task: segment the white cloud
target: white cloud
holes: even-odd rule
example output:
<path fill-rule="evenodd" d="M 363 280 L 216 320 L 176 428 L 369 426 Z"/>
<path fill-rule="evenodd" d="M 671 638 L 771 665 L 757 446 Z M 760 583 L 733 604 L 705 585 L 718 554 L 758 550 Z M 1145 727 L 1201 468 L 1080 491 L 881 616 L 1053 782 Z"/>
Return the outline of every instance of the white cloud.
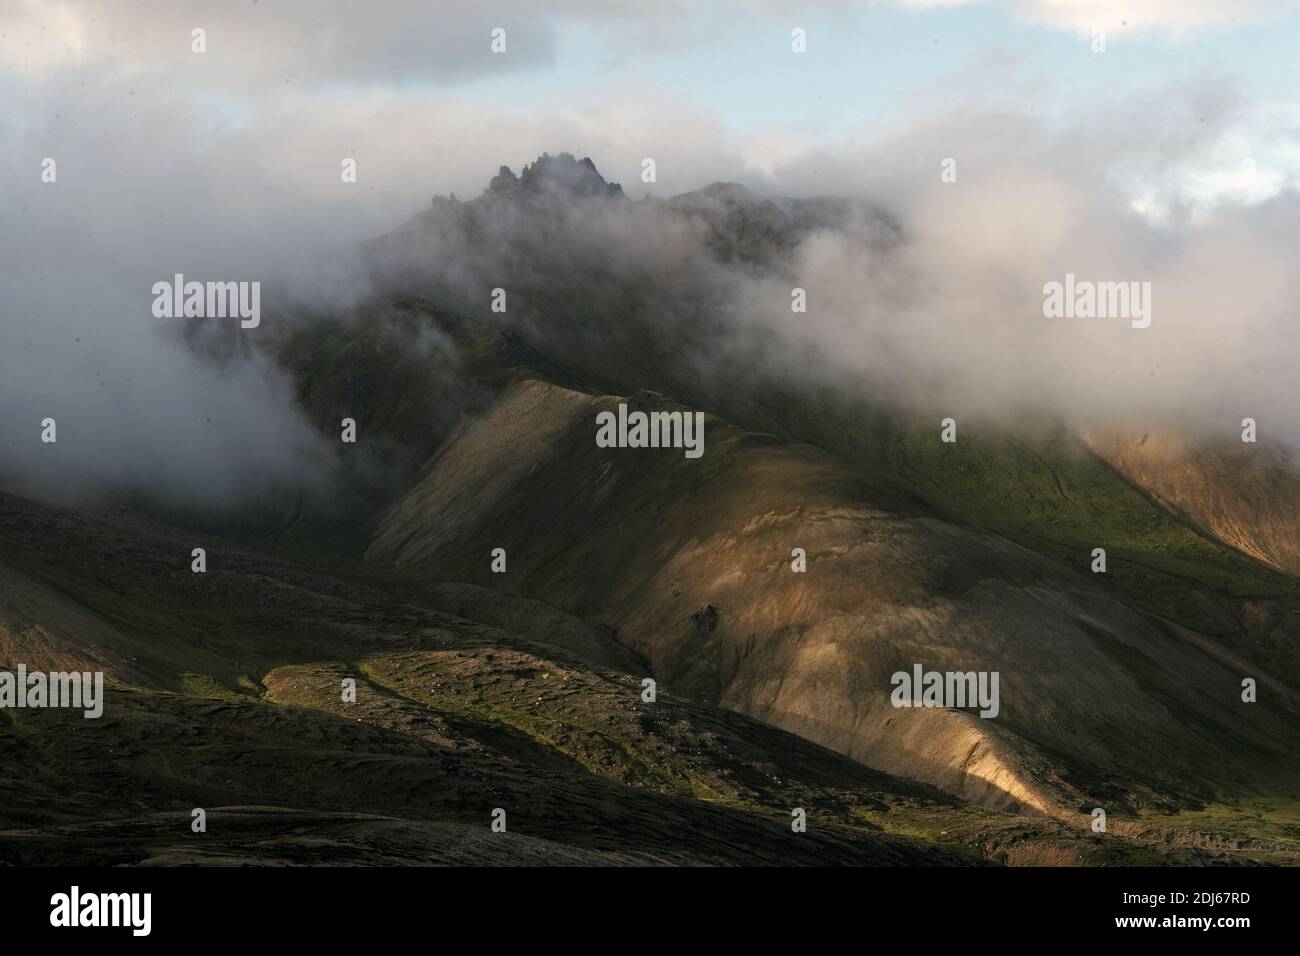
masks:
<path fill-rule="evenodd" d="M 1131 31 L 1158 30 L 1176 33 L 1218 24 L 1241 23 L 1274 18 L 1295 6 L 1287 0 L 1137 0 L 1001 0 L 1004 4 L 1023 17 L 1056 29 L 1070 30 L 1085 34 L 1099 28 L 1109 31 Z M 989 2 L 989 0 L 900 0 L 904 5 L 917 8 L 947 8 Z"/>
<path fill-rule="evenodd" d="M 165 72 L 174 84 L 251 91 L 283 84 L 305 87 L 346 83 L 449 82 L 546 64 L 553 60 L 559 32 L 567 22 L 586 21 L 617 30 L 671 31 L 680 17 L 678 7 L 637 0 L 613 4 L 598 0 L 552 0 L 543 12 L 531 0 L 492 0 L 474 3 L 389 0 L 379 5 L 337 0 L 290 0 L 206 3 L 195 0 L 0 0 L 0 60 L 21 77 L 42 78 L 66 70 L 96 66 L 109 67 L 119 75 L 146 77 Z M 506 29 L 506 52 L 498 55 L 489 49 L 492 29 Z M 207 53 L 197 54 L 191 50 L 191 30 L 205 29 Z"/>
<path fill-rule="evenodd" d="M 471 4 L 446 0 L 388 0 L 381 6 L 338 0 L 289 0 L 209 3 L 195 0 L 0 0 L 0 61 L 15 75 L 31 79 L 95 67 L 145 82 L 165 76 L 167 84 L 251 93 L 282 85 L 307 89 L 338 84 L 447 83 L 550 65 L 570 25 L 594 26 L 616 41 L 623 54 L 643 58 L 684 43 L 698 43 L 725 16 L 760 14 L 786 19 L 810 12 L 808 0 L 723 0 L 730 6 L 650 0 L 552 0 L 543 7 L 531 0 L 485 0 Z M 1284 0 L 943 0 L 885 0 L 917 9 L 1000 3 L 1020 16 L 1054 29 L 1181 32 L 1195 28 L 1268 19 L 1295 6 Z M 491 29 L 507 29 L 507 54 L 492 54 L 488 46 Z M 205 29 L 208 53 L 191 52 L 191 30 Z M 827 0 L 812 0 L 812 5 L 843 12 L 844 6 Z M 867 8 L 880 0 L 860 0 L 858 7 Z"/>

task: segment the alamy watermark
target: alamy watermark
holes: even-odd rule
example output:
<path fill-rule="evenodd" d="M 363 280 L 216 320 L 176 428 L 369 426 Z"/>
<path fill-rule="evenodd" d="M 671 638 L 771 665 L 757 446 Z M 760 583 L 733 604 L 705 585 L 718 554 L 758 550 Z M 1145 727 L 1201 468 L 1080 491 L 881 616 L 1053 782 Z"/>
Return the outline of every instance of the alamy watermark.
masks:
<path fill-rule="evenodd" d="M 78 885 L 72 885 L 69 893 L 56 893 L 51 898 L 50 925 L 57 928 L 98 927 L 130 927 L 135 937 L 149 936 L 151 931 L 152 893 L 82 893 Z"/>
<path fill-rule="evenodd" d="M 914 665 L 912 672 L 900 671 L 892 674 L 891 683 L 895 688 L 891 695 L 891 704 L 897 708 L 925 707 L 934 708 L 956 708 L 979 707 L 980 718 L 995 718 L 999 712 L 999 672 L 949 672 L 927 671 L 919 663 Z"/>
<path fill-rule="evenodd" d="M 1125 281 L 1094 282 L 1087 280 L 1076 280 L 1074 273 L 1067 273 L 1064 282 L 1050 281 L 1043 285 L 1043 315 L 1047 318 L 1120 318 L 1131 320 L 1132 328 L 1145 329 L 1151 325 L 1151 282 Z"/>
<path fill-rule="evenodd" d="M 619 403 L 617 412 L 603 411 L 596 415 L 596 445 L 601 448 L 684 448 L 686 459 L 699 459 L 704 450 L 704 412 L 656 412 L 629 411 L 626 403 Z"/>
<path fill-rule="evenodd" d="M 25 664 L 18 664 L 16 672 L 0 671 L 0 709 L 15 708 L 64 708 L 83 709 L 85 719 L 97 719 L 102 715 L 104 699 L 104 672 L 54 672 L 28 671 Z"/>
<path fill-rule="evenodd" d="M 171 282 L 161 281 L 152 284 L 154 299 L 152 310 L 154 316 L 160 318 L 241 318 L 240 326 L 245 329 L 257 328 L 260 323 L 260 281 L 209 281 L 205 283 L 196 281 L 185 282 L 183 274 L 177 273 Z"/>

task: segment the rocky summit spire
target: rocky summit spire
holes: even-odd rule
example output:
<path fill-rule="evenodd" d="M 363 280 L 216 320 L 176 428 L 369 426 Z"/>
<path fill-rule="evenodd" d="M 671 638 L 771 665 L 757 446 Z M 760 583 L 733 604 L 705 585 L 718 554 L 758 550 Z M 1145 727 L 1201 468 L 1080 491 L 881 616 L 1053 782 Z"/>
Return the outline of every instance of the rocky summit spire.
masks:
<path fill-rule="evenodd" d="M 598 171 L 590 158 L 577 159 L 573 154 L 565 152 L 554 156 L 545 152 L 532 164 L 524 166 L 520 176 L 516 177 L 509 167 L 503 166 L 489 184 L 488 194 L 501 196 L 557 195 L 569 197 L 623 197 L 624 193 L 619 184 L 607 182 Z"/>

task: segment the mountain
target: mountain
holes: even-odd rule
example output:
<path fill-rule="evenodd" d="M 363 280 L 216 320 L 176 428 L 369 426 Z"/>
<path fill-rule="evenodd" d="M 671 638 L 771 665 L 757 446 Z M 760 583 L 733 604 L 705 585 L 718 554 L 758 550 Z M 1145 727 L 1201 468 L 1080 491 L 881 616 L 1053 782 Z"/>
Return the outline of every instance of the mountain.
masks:
<path fill-rule="evenodd" d="M 868 476 L 812 446 L 747 432 L 710 419 L 706 466 L 670 450 L 598 449 L 590 438 L 596 414 L 623 399 L 633 408 L 663 407 L 654 396 L 591 397 L 534 380 L 515 384 L 490 411 L 446 448 L 408 494 L 388 512 L 366 557 L 419 577 L 454 577 L 547 599 L 616 630 L 621 641 L 645 656 L 663 683 L 774 724 L 889 772 L 915 777 L 991 808 L 1064 814 L 1095 806 L 1175 806 L 1209 797 L 1217 785 L 1246 789 L 1290 765 L 1299 742 L 1288 706 L 1242 707 L 1236 693 L 1241 676 L 1257 669 L 1224 649 L 1208 649 L 1199 636 L 1126 604 L 1102 584 L 993 534 L 951 522 L 916 503 L 873 487 Z M 997 670 L 1005 703 L 997 721 L 950 709 L 898 710 L 890 703 L 890 676 L 918 662 L 940 671 Z M 513 556 L 508 575 L 498 576 L 475 557 L 489 544 Z M 789 564 L 796 546 L 808 554 L 808 572 L 793 573 Z M 1296 703 L 1281 681 L 1269 681 L 1269 696 Z"/>
<path fill-rule="evenodd" d="M 0 660 L 105 670 L 113 687 L 102 720 L 54 711 L 0 711 L 0 752 L 25 774 L 0 784 L 0 860 L 7 862 L 503 863 L 1218 864 L 1300 862 L 1300 583 L 1293 544 L 1300 474 L 1285 453 L 1255 454 L 1190 433 L 1081 429 L 1045 415 L 962 421 L 959 442 L 943 442 L 938 418 L 874 387 L 807 372 L 815 360 L 745 322 L 757 294 L 790 294 L 802 250 L 829 237 L 886 259 L 908 239 L 888 214 L 857 201 L 765 198 L 725 182 L 667 200 L 630 200 L 588 160 L 561 153 L 499 175 L 473 200 L 441 199 L 360 251 L 375 298 L 357 308 L 269 316 L 259 346 L 291 378 L 302 415 L 335 445 L 326 495 L 253 502 L 234 514 L 174 514 L 138 501 L 76 512 L 0 495 Z M 999 708 L 894 706 L 894 675 L 921 669 L 999 675 Z M 620 410 L 704 417 L 704 449 L 600 447 L 597 421 Z M 189 831 L 194 807 L 212 810 L 206 835 Z M 343 417 L 359 423 L 355 446 L 336 442 Z M 190 572 L 192 548 L 207 548 L 208 571 Z M 496 807 L 510 820 L 505 835 L 488 828 Z M 791 831 L 794 809 L 807 811 L 807 833 Z"/>

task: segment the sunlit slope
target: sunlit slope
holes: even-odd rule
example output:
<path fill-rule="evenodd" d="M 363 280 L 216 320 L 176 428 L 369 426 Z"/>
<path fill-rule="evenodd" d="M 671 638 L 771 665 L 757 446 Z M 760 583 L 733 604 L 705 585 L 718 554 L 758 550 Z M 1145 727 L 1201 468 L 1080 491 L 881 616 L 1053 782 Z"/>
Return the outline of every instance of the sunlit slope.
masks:
<path fill-rule="evenodd" d="M 30 671 L 102 671 L 110 679 L 142 684 L 150 683 L 150 677 L 138 667 L 140 655 L 148 653 L 142 643 L 121 632 L 98 615 L 49 586 L 31 578 L 0 561 L 0 662 L 24 663 Z"/>
<path fill-rule="evenodd" d="M 991 530 L 1075 569 L 1089 571 L 1096 547 L 1107 551 L 1106 586 L 1134 606 L 1201 633 L 1294 689 L 1300 688 L 1300 580 L 1251 555 L 1279 554 L 1288 546 L 1285 531 L 1297 512 L 1296 476 L 1278 455 L 1264 450 L 1251 468 L 1217 468 L 1212 458 L 1196 459 L 1206 469 L 1195 484 L 1224 507 L 1242 540 L 1268 542 L 1252 550 L 1224 532 L 1222 540 L 1188 507 L 1148 492 L 1124 472 L 1123 463 L 1100 456 L 1069 429 L 1030 413 L 997 422 L 959 418 L 956 443 L 939 443 L 940 417 L 894 414 L 812 390 L 772 393 L 752 414 L 764 427 L 817 444 L 847 461 L 863 465 L 875 478 L 898 480 L 907 491 L 954 520 Z"/>
<path fill-rule="evenodd" d="M 1205 524 L 1147 494 L 1067 428 L 1031 412 L 996 422 L 958 415 L 957 443 L 939 443 L 940 416 L 901 412 L 807 382 L 777 382 L 743 388 L 747 369 L 729 368 L 709 377 L 708 387 L 665 362 L 653 337 L 612 364 L 564 351 L 564 365 L 520 338 L 414 299 L 375 307 L 359 320 L 314 323 L 295 335 L 283 356 L 303 388 L 305 406 L 327 431 L 349 412 L 365 422 L 366 438 L 353 456 L 419 439 L 418 450 L 437 450 L 431 439 L 447 436 L 444 368 L 401 354 L 400 343 L 428 339 L 431 329 L 455 342 L 461 391 L 459 427 L 472 420 L 516 374 L 530 375 L 588 393 L 628 394 L 633 389 L 602 377 L 616 367 L 638 366 L 635 380 L 745 428 L 818 446 L 857 470 L 876 488 L 917 502 L 956 523 L 991 531 L 1085 573 L 1096 547 L 1108 552 L 1106 587 L 1131 605 L 1210 637 L 1232 654 L 1295 688 L 1300 686 L 1300 581 L 1251 556 L 1268 554 L 1218 539 Z M 1264 536 L 1274 552 L 1286 547 L 1287 510 L 1295 481 L 1270 469 L 1271 485 L 1237 486 L 1239 476 L 1221 469 L 1212 471 L 1222 486 L 1216 493 L 1253 542 Z M 368 486 L 345 497 L 369 502 L 367 514 L 380 515 L 393 498 Z M 419 472 L 408 466 L 386 488 L 406 488 Z M 560 349 L 566 340 L 547 341 L 539 331 L 536 346 Z M 1276 490 L 1276 501 L 1243 505 Z M 399 361 L 397 375 L 384 376 L 387 361 Z M 365 541 L 367 531 L 348 531 L 349 540 Z M 502 471 L 513 467 L 503 450 Z"/>
<path fill-rule="evenodd" d="M 1286 574 L 1300 577 L 1300 469 L 1292 456 L 1272 445 L 1231 440 L 1196 440 L 1185 433 L 1092 428 L 1082 431 L 1082 438 L 1099 457 L 1163 507 L 1235 549 Z"/>
<path fill-rule="evenodd" d="M 597 449 L 594 415 L 618 401 L 524 379 L 437 456 L 415 487 L 388 512 L 367 556 L 418 577 L 459 579 L 548 600 L 615 629 L 619 639 L 647 657 L 664 685 L 751 714 L 890 772 L 916 777 L 987 805 L 1063 813 L 1097 805 L 1179 805 L 1217 793 L 1294 779 L 1297 736 L 1289 692 L 1272 681 L 1267 704 L 1242 704 L 1239 682 L 1256 671 L 1220 646 L 1132 608 L 1107 583 L 974 527 L 955 524 L 815 447 L 742 431 L 710 417 L 704 458 L 692 462 L 676 449 Z M 955 711 L 895 709 L 889 702 L 890 675 L 918 663 L 937 670 L 999 671 L 1002 713 L 990 720 Z M 500 546 L 508 553 L 506 574 L 490 571 L 490 551 Z M 791 571 L 791 551 L 798 546 L 808 554 L 808 572 Z M 629 400 L 643 408 L 665 407 L 662 398 L 642 393 Z"/>

